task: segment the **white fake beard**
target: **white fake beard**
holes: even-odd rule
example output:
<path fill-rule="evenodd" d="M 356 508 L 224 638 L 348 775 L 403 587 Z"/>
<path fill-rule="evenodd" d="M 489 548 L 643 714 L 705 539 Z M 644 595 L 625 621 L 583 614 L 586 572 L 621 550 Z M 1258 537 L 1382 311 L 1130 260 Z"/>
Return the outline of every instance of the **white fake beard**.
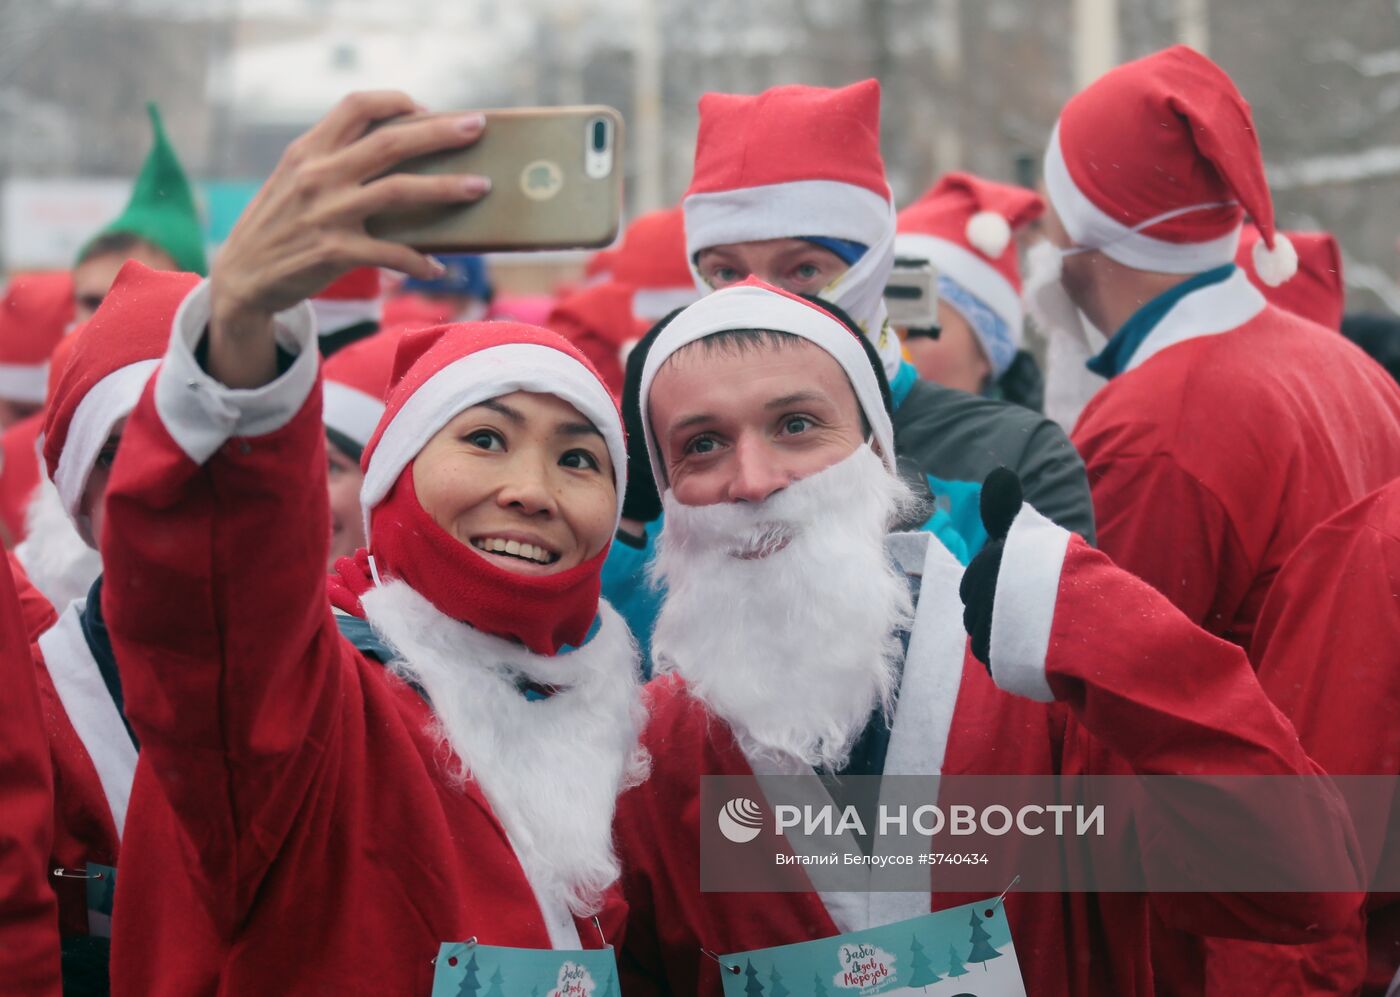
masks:
<path fill-rule="evenodd" d="M 657 671 L 676 671 L 708 709 L 728 724 L 747 755 L 777 761 L 794 758 L 814 767 L 841 768 L 875 707 L 891 710 L 903 648 L 897 632 L 911 625 L 913 609 L 907 581 L 887 556 L 883 541 L 889 524 L 916 502 L 910 488 L 888 471 L 867 444 L 841 462 L 790 486 L 761 503 L 724 503 L 698 507 L 683 506 L 668 490 L 654 573 L 667 590 L 652 640 Z"/>
<path fill-rule="evenodd" d="M 84 540 L 68 515 L 56 486 L 45 476 L 41 476 L 40 482 L 31 495 L 26 510 L 26 536 L 14 551 L 32 582 L 60 613 L 74 600 L 86 597 L 93 583 L 102 571 L 101 555 Z"/>
<path fill-rule="evenodd" d="M 1069 296 L 1062 283 L 1063 258 L 1055 245 L 1043 240 L 1028 250 L 1024 305 L 1033 322 L 1047 340 L 1045 379 L 1045 409 L 1048 416 L 1070 432 L 1088 402 L 1108 381 L 1087 369 L 1084 364 L 1106 346 L 1107 339 L 1083 314 Z"/>
<path fill-rule="evenodd" d="M 1084 315 L 1068 294 L 1062 281 L 1063 257 L 1059 249 L 1047 240 L 1042 240 L 1027 250 L 1027 273 L 1024 281 L 1023 304 L 1035 324 L 1047 338 L 1064 337 L 1080 343 L 1092 355 L 1101 351 L 1107 344 L 1107 339 Z"/>
<path fill-rule="evenodd" d="M 549 658 L 445 616 L 404 581 L 388 581 L 361 597 L 368 621 L 402 656 L 394 671 L 424 688 L 435 712 L 437 732 L 450 752 L 445 759 L 447 777 L 459 784 L 475 779 L 504 828 L 533 889 L 567 905 L 577 917 L 597 913 L 605 890 L 621 875 L 611 836 L 617 794 L 645 779 L 650 761 L 638 738 L 647 713 L 640 697 L 638 652 L 624 621 L 600 600 L 601 628 L 586 646 Z M 514 683 L 517 675 L 561 690 L 547 700 L 528 702 Z"/>

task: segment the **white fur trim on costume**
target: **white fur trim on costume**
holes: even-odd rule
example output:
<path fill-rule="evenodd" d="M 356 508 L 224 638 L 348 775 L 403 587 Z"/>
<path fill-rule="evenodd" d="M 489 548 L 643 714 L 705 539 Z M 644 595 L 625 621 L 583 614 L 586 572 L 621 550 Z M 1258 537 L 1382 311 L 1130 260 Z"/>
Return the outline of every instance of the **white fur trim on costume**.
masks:
<path fill-rule="evenodd" d="M 1100 250 L 1116 261 L 1134 269 L 1175 274 L 1201 272 L 1233 261 L 1237 252 L 1241 226 L 1224 235 L 1204 242 L 1178 243 L 1155 238 L 1117 221 L 1101 209 L 1074 183 L 1062 153 L 1057 122 L 1047 147 L 1044 162 L 1044 178 L 1048 196 L 1067 233 L 1077 246 Z M 1213 206 L 1204 204 L 1180 209 L 1180 213 Z M 1160 222 L 1167 219 L 1160 217 L 1144 221 Z"/>
<path fill-rule="evenodd" d="M 641 288 L 634 292 L 632 302 L 632 311 L 635 317 L 646 320 L 659 320 L 679 308 L 686 307 L 699 299 L 700 293 L 695 286 L 667 288 Z"/>
<path fill-rule="evenodd" d="M 871 247 L 884 237 L 892 200 L 859 186 L 832 180 L 804 180 L 715 192 L 692 194 L 685 198 L 683 205 L 687 257 L 691 260 L 703 249 L 724 245 L 774 239 L 815 236 L 851 240 Z"/>
<path fill-rule="evenodd" d="M 97 382 L 82 398 L 72 416 L 53 477 L 67 513 L 76 523 L 83 493 L 94 465 L 115 424 L 133 410 L 159 361 L 151 359 L 130 364 L 110 373 Z"/>
<path fill-rule="evenodd" d="M 583 364 L 556 348 L 530 343 L 509 343 L 474 352 L 439 369 L 405 401 L 381 434 L 370 460 L 360 492 L 368 539 L 370 512 L 388 493 L 400 474 L 435 433 L 461 412 L 486 400 L 519 391 L 550 394 L 572 405 L 600 431 L 613 464 L 619 517 L 626 484 L 626 447 L 616 405 L 601 382 Z"/>
<path fill-rule="evenodd" d="M 65 509 L 57 488 L 43 475 L 29 498 L 25 513 L 26 535 L 14 551 L 30 580 L 53 606 L 60 607 L 85 596 L 102 570 L 101 555 L 80 533 Z"/>
<path fill-rule="evenodd" d="M 326 426 L 363 446 L 367 445 L 385 410 L 384 403 L 370 394 L 348 385 L 335 381 L 323 379 L 323 420 Z"/>
<path fill-rule="evenodd" d="M 118 838 L 122 836 L 137 760 L 137 752 L 83 634 L 80 618 L 85 602 L 78 600 L 69 604 L 55 624 L 38 639 L 40 651 L 66 714 L 96 770 L 112 815 Z"/>
<path fill-rule="evenodd" d="M 1005 251 L 1010 242 L 1012 235 L 1010 224 L 1003 216 L 991 211 L 984 211 L 975 212 L 969 219 L 965 228 L 965 235 L 970 245 L 991 259 L 998 259 Z"/>
<path fill-rule="evenodd" d="M 1061 574 L 1070 534 L 1044 517 L 1028 504 L 1023 504 L 1006 539 L 995 591 L 989 655 L 992 678 L 1001 689 L 1041 702 L 1053 702 L 1055 697 L 1044 673 Z"/>
<path fill-rule="evenodd" d="M 961 624 L 962 606 L 957 592 L 963 569 L 950 552 L 926 532 L 890 534 L 885 547 L 906 574 L 921 577 L 919 601 L 902 674 L 884 769 L 885 775 L 938 776 L 942 771 L 953 714 L 962 679 L 966 640 Z M 890 924 L 928 913 L 928 892 L 907 891 L 896 879 L 902 866 L 892 860 L 886 867 L 871 866 L 865 877 L 864 890 L 819 891 L 820 899 L 839 932 L 846 933 Z M 793 757 L 775 758 L 745 751 L 747 761 L 768 798 L 820 806 L 833 803 L 810 766 Z M 888 812 L 927 801 L 904 798 L 916 787 L 895 778 L 881 783 L 879 804 Z M 904 836 L 877 838 L 877 854 L 890 857 L 927 851 Z M 790 845 L 798 854 L 822 854 L 834 844 L 829 836 L 810 840 L 799 834 L 786 834 Z M 845 848 L 857 846 L 848 831 L 837 837 Z M 796 791 L 810 799 L 793 799 Z"/>
<path fill-rule="evenodd" d="M 941 775 L 964 668 L 967 636 L 961 624 L 962 606 L 958 591 L 964 568 L 938 539 L 925 532 L 895 535 L 887 538 L 886 547 L 898 558 L 901 545 L 922 539 L 926 553 L 921 564 L 902 565 L 909 574 L 921 576 L 919 598 L 899 690 L 883 774 L 901 776 Z M 893 877 L 900 866 L 892 863 L 875 873 L 876 890 L 869 897 L 870 928 L 922 916 L 929 904 L 927 894 L 900 890 Z M 902 789 L 906 797 L 912 789 L 904 779 L 882 781 L 880 796 L 887 812 L 894 812 L 901 804 L 917 805 L 916 801 L 899 797 Z M 932 851 L 931 836 L 921 847 L 895 837 L 877 839 L 878 853 L 889 855 Z"/>
<path fill-rule="evenodd" d="M 315 314 L 319 336 L 327 336 L 355 325 L 369 322 L 378 323 L 382 320 L 382 302 L 377 298 L 368 300 L 348 299 L 324 299 L 312 298 L 309 303 Z"/>
<path fill-rule="evenodd" d="M 909 233 L 897 235 L 895 247 L 897 256 L 928 260 L 937 268 L 938 272 L 959 284 L 996 312 L 1017 336 L 1021 334 L 1024 322 L 1024 313 L 1021 298 L 1007 279 L 987 262 L 958 244 L 933 236 Z"/>
<path fill-rule="evenodd" d="M 572 916 L 594 913 L 604 891 L 621 874 L 611 837 L 617 794 L 645 779 L 650 761 L 638 738 L 647 713 L 641 699 L 637 648 L 624 622 L 605 602 L 599 601 L 600 628 L 590 641 L 575 650 L 552 657 L 534 654 L 515 642 L 489 635 L 448 617 L 403 581 L 390 581 L 362 595 L 366 618 L 401 657 L 392 666 L 397 673 L 420 684 L 432 705 L 438 733 L 453 753 L 444 759 L 444 775 L 452 781 L 475 781 L 505 831 L 544 916 L 554 949 L 580 948 Z M 527 701 L 516 687 L 515 676 L 561 687 L 552 697 L 536 702 Z"/>
<path fill-rule="evenodd" d="M 1255 244 L 1252 250 L 1252 254 L 1255 270 L 1260 280 L 1269 287 L 1277 287 L 1289 280 L 1298 270 L 1298 255 L 1292 242 L 1283 232 L 1276 232 L 1274 238 L 1274 248 L 1269 250 L 1261 237 Z"/>
<path fill-rule="evenodd" d="M 892 424 L 884 405 L 877 380 L 866 353 L 849 328 L 814 306 L 755 286 L 735 286 L 716 291 L 682 312 L 657 336 L 650 349 L 643 369 L 639 397 L 644 415 L 642 423 L 656 483 L 667 489 L 664 464 L 646 412 L 652 383 L 665 361 L 682 347 L 721 331 L 759 329 L 791 333 L 813 342 L 833 357 L 846 373 L 870 425 L 884 463 L 892 472 L 896 469 Z"/>
<path fill-rule="evenodd" d="M 0 363 L 0 398 L 13 401 L 40 404 L 45 401 L 49 368 L 49 363 L 46 361 L 39 364 L 16 364 Z"/>
<path fill-rule="evenodd" d="M 279 346 L 297 356 L 289 370 L 268 384 L 255 389 L 232 389 L 215 380 L 201 368 L 194 356 L 194 348 L 207 334 L 210 318 L 210 282 L 206 279 L 194 287 L 182 302 L 174 319 L 168 349 L 155 382 L 155 403 L 159 417 L 173 439 L 193 462 L 203 465 L 229 438 L 262 436 L 276 431 L 289 423 L 308 398 L 316 382 L 319 354 L 316 345 L 316 323 L 310 305 L 305 301 L 276 315 L 275 332 Z"/>
<path fill-rule="evenodd" d="M 1251 283 L 1244 271 L 1237 269 L 1228 279 L 1191 292 L 1177 302 L 1158 323 L 1134 352 L 1127 365 L 1127 370 L 1133 370 L 1164 349 L 1192 339 L 1229 332 L 1249 321 L 1261 312 L 1267 303 L 1261 292 Z"/>

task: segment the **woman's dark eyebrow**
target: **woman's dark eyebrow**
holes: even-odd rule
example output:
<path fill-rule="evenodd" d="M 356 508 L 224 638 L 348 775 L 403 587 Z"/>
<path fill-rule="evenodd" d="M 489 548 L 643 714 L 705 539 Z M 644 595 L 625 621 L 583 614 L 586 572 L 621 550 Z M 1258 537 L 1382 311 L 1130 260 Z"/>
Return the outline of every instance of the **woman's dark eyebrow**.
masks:
<path fill-rule="evenodd" d="M 590 422 L 575 422 L 571 421 L 558 423 L 554 430 L 555 435 L 576 436 L 591 436 L 602 437 L 601 432 Z M 487 408 L 498 413 L 518 425 L 522 425 L 527 422 L 526 416 L 518 410 L 496 399 L 490 399 L 479 403 L 479 407 Z"/>
<path fill-rule="evenodd" d="M 487 408 L 498 413 L 518 425 L 526 422 L 525 416 L 517 410 L 496 399 L 489 399 L 479 403 L 479 407 Z"/>
<path fill-rule="evenodd" d="M 580 436 L 594 436 L 602 439 L 602 433 L 591 422 L 567 422 L 556 425 L 555 434 L 573 437 Z"/>

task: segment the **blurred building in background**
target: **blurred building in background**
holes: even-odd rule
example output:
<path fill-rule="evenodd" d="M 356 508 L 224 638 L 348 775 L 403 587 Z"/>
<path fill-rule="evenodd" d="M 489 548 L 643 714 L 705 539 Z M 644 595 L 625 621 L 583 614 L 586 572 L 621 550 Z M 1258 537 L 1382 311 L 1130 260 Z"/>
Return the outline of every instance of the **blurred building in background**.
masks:
<path fill-rule="evenodd" d="M 349 90 L 392 86 L 441 109 L 598 101 L 619 107 L 628 121 L 627 192 L 633 213 L 673 202 L 688 184 L 699 94 L 707 90 L 755 91 L 782 81 L 834 85 L 873 75 L 885 86 L 884 149 L 898 199 L 914 198 L 942 171 L 959 168 L 1025 184 L 1037 181 L 1042 147 L 1058 108 L 1075 89 L 1115 63 L 1181 40 L 1203 49 L 1230 71 L 1254 108 L 1283 226 L 1333 230 L 1346 250 L 1353 308 L 1400 307 L 1400 255 L 1400 4 L 1395 0 L 1228 2 L 1221 0 L 768 0 L 474 0 L 466 5 L 383 0 L 0 0 L 0 229 L 0 270 L 53 262 L 62 247 L 35 234 L 48 220 L 80 229 L 133 174 L 148 144 L 142 102 L 155 98 L 191 174 L 200 179 L 216 243 L 288 142 Z"/>

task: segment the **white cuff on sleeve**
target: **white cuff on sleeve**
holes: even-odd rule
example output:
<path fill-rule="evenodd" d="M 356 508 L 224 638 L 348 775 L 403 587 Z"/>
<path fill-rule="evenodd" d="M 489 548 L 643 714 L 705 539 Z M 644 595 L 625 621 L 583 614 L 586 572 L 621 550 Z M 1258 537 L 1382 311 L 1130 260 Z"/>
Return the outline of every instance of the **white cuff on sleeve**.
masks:
<path fill-rule="evenodd" d="M 1043 703 L 1056 699 L 1046 678 L 1046 659 L 1062 569 L 1071 533 L 1045 518 L 1029 505 L 1024 503 L 1009 531 L 1003 553 L 994 602 L 989 654 L 992 679 L 1002 689 Z"/>
<path fill-rule="evenodd" d="M 183 301 L 175 316 L 170 341 L 154 388 L 157 411 L 168 432 L 192 461 L 203 465 L 229 438 L 267 435 L 285 426 L 300 410 L 315 384 L 319 361 L 315 317 L 307 301 L 276 315 L 276 339 L 282 348 L 297 355 L 290 369 L 268 384 L 255 389 L 232 389 L 214 379 L 201 368 L 193 352 L 207 332 L 210 319 L 210 285 L 207 279 L 195 287 Z"/>

